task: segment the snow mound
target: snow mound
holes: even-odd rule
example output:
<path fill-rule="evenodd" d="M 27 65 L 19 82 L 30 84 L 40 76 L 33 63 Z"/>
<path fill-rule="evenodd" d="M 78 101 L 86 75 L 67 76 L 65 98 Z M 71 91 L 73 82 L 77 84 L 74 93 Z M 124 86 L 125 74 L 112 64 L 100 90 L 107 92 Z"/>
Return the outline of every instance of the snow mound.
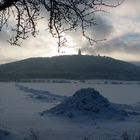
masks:
<path fill-rule="evenodd" d="M 124 117 L 128 115 L 127 112 L 126 112 L 114 104 L 108 101 L 108 99 L 104 97 L 97 91 L 93 88 L 88 88 L 86 89 L 82 89 L 78 90 L 75 94 L 64 101 L 58 105 L 49 110 L 42 112 L 41 115 L 45 115 L 49 114 L 61 116 L 66 116 L 70 118 L 72 118 L 78 116 L 84 115 L 89 116 L 93 118 L 104 118 L 109 119 L 118 117 L 120 118 Z"/>

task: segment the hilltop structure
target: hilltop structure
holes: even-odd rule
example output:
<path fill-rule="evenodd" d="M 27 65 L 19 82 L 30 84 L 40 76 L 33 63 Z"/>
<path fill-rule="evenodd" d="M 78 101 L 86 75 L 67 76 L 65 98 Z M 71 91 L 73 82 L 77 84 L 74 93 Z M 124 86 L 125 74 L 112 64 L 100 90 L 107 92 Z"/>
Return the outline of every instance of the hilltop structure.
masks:
<path fill-rule="evenodd" d="M 81 50 L 80 48 L 78 51 L 78 54 L 79 56 L 82 55 Z"/>

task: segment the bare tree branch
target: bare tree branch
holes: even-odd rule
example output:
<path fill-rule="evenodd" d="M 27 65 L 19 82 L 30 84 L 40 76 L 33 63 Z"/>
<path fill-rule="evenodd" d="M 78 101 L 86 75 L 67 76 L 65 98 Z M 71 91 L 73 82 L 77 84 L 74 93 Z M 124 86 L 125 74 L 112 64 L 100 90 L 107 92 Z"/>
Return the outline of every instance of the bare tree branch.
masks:
<path fill-rule="evenodd" d="M 2 29 L 8 22 L 9 17 L 14 17 L 14 19 L 16 23 L 16 26 L 11 30 L 16 33 L 15 34 L 10 40 L 11 45 L 12 44 L 19 45 L 21 40 L 27 39 L 30 35 L 35 36 L 36 36 L 38 30 L 37 29 L 37 24 L 41 17 L 41 9 L 44 8 L 46 13 L 49 17 L 48 25 L 47 25 L 49 30 L 53 37 L 57 38 L 58 40 L 58 45 L 59 47 L 64 46 L 66 42 L 65 33 L 80 28 L 82 29 L 82 33 L 85 38 L 89 40 L 90 44 L 93 44 L 101 40 L 95 40 L 86 34 L 86 31 L 88 28 L 96 25 L 95 17 L 95 13 L 100 12 L 105 12 L 104 7 L 110 7 L 112 8 L 121 5 L 124 0 L 120 0 L 115 4 L 109 4 L 105 2 L 103 1 L 105 0 L 4 0 L 0 2 L 0 29 Z"/>

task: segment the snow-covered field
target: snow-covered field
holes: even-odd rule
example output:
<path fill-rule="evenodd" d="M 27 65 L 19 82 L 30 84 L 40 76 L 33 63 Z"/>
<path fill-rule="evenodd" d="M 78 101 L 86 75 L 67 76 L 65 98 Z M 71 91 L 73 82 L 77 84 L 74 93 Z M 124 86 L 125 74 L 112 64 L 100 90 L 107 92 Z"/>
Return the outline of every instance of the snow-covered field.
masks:
<path fill-rule="evenodd" d="M 25 140 L 32 140 L 32 132 L 39 136 L 40 140 L 59 140 L 57 139 L 66 140 L 84 140 L 85 136 L 86 138 L 99 140 L 106 139 L 120 139 L 123 132 L 127 130 L 131 133 L 137 133 L 140 129 L 140 115 L 136 115 L 129 117 L 125 120 L 122 119 L 114 121 L 110 120 L 103 120 L 97 121 L 94 119 L 90 119 L 86 118 L 82 119 L 73 119 L 61 117 L 51 116 L 40 116 L 40 113 L 53 107 L 62 102 L 66 98 L 72 95 L 78 90 L 82 88 L 94 88 L 110 101 L 114 103 L 121 104 L 126 104 L 134 106 L 138 109 L 140 108 L 140 85 L 138 81 L 134 82 L 104 81 L 99 80 L 77 81 L 67 81 L 58 80 L 46 82 L 38 83 L 16 83 L 12 82 L 6 83 L 0 83 L 0 129 L 7 131 L 11 133 L 4 135 L 2 131 L 0 130 L 0 140 Z"/>

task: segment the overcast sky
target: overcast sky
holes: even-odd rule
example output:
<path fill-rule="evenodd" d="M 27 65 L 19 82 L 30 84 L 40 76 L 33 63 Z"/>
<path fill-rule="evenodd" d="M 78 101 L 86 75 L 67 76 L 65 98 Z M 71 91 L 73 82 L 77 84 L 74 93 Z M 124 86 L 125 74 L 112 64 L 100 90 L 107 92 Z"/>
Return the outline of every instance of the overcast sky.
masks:
<path fill-rule="evenodd" d="M 77 54 L 77 49 L 81 48 L 83 54 L 97 55 L 97 54 L 114 57 L 115 58 L 128 61 L 140 61 L 140 7 L 140 0 L 126 0 L 122 5 L 116 8 L 111 9 L 107 9 L 109 13 L 103 13 L 99 15 L 96 15 L 95 19 L 97 24 L 94 28 L 91 29 L 91 34 L 94 32 L 93 37 L 97 39 L 102 39 L 106 38 L 107 40 L 106 41 L 97 43 L 95 46 L 91 47 L 88 43 L 86 39 L 81 36 L 80 31 L 74 32 L 70 34 L 67 35 L 68 42 L 66 47 L 61 48 L 60 51 L 62 53 L 58 53 L 57 44 L 56 40 L 51 37 L 45 29 L 45 22 L 41 22 L 40 31 L 40 35 L 39 35 L 35 38 L 32 37 L 25 41 L 24 41 L 20 47 L 16 46 L 10 46 L 7 41 L 6 41 L 9 36 L 8 31 L 4 31 L 0 32 L 0 63 L 4 63 L 31 57 L 48 57 L 52 56 L 57 55 Z"/>

